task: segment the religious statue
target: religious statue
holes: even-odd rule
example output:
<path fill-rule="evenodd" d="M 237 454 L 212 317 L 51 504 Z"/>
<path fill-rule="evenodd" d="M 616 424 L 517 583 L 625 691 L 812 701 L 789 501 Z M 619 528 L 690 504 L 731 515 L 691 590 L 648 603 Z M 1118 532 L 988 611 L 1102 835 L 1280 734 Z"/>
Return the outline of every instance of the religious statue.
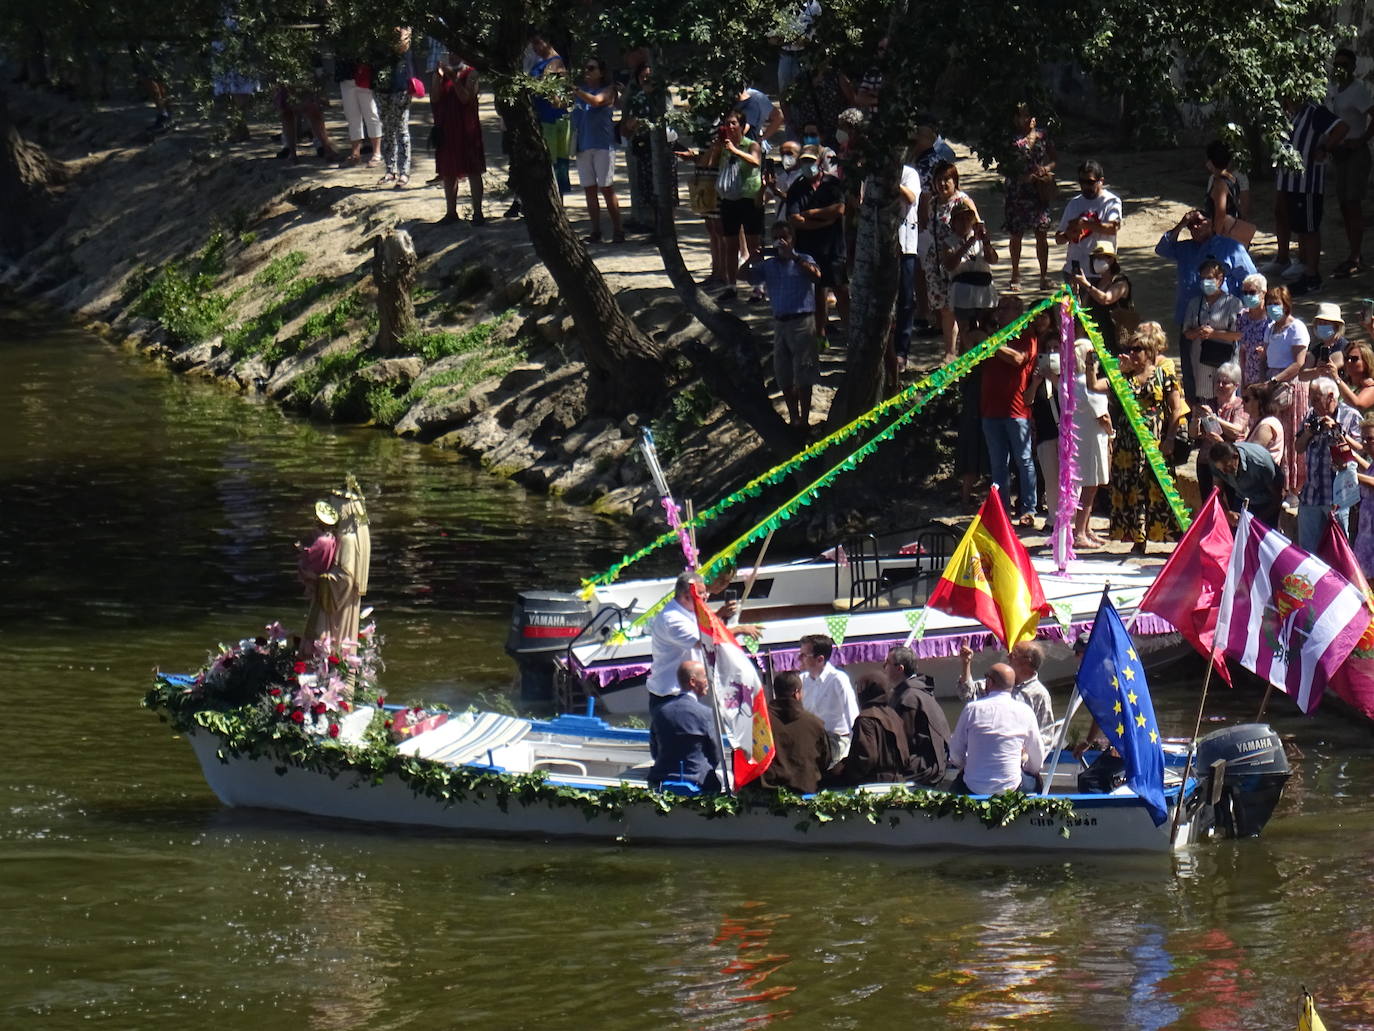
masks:
<path fill-rule="evenodd" d="M 356 652 L 362 595 L 366 593 L 370 567 L 370 533 L 365 503 L 356 479 L 349 474 L 344 490 L 333 491 L 333 501 L 318 501 L 314 511 L 322 529 L 315 541 L 303 551 L 300 561 L 300 574 L 310 602 L 301 648 L 302 657 L 311 658 L 322 645 L 338 656 Z"/>

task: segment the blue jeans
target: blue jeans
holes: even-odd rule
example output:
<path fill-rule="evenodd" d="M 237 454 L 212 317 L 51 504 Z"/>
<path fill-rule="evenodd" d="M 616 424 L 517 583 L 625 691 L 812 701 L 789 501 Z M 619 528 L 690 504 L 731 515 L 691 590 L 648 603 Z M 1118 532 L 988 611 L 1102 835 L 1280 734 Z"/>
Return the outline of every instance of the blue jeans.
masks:
<path fill-rule="evenodd" d="M 916 307 L 916 285 L 919 256 L 914 254 L 901 255 L 899 287 L 896 302 L 895 333 L 895 350 L 899 356 L 908 357 Z"/>
<path fill-rule="evenodd" d="M 1332 511 L 1331 506 L 1299 505 L 1297 516 L 1298 530 L 1298 546 L 1306 551 L 1315 553 L 1320 545 L 1326 530 L 1328 512 Z M 1349 533 L 1349 508 L 1335 510 L 1335 515 L 1343 530 Z"/>
<path fill-rule="evenodd" d="M 1032 452 L 1029 420 L 1014 418 L 993 418 L 983 417 L 982 426 L 991 466 L 991 475 L 1001 494 L 1004 505 L 1010 513 L 1010 467 L 1015 466 L 1019 482 L 1019 507 L 1021 515 L 1034 514 L 1037 507 L 1037 484 Z"/>

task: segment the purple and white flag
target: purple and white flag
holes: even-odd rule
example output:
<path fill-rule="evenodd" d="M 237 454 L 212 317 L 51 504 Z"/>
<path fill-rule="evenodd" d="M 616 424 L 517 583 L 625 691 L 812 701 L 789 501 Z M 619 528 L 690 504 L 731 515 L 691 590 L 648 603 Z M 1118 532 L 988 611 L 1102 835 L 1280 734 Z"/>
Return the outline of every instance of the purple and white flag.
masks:
<path fill-rule="evenodd" d="M 1239 518 L 1216 627 L 1215 644 L 1225 655 L 1292 696 L 1303 711 L 1310 714 L 1318 705 L 1329 678 L 1345 661 L 1370 624 L 1370 612 L 1360 591 L 1323 561 L 1292 544 L 1286 537 L 1258 522 L 1246 509 Z"/>

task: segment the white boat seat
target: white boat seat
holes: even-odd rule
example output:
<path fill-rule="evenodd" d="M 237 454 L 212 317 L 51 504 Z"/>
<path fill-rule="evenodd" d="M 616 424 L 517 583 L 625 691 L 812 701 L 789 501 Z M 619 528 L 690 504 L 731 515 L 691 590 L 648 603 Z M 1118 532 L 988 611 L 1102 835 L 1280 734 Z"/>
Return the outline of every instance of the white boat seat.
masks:
<path fill-rule="evenodd" d="M 474 718 L 465 719 L 458 717 L 433 730 L 401 743 L 397 748 L 402 754 L 455 765 L 475 762 L 487 763 L 488 753 L 521 740 L 530 732 L 530 723 L 526 720 L 494 713 L 480 713 Z"/>
<path fill-rule="evenodd" d="M 545 757 L 537 759 L 531 764 L 533 770 L 566 770 L 581 776 L 587 776 L 588 772 L 585 764 L 577 760 L 562 758 Z"/>

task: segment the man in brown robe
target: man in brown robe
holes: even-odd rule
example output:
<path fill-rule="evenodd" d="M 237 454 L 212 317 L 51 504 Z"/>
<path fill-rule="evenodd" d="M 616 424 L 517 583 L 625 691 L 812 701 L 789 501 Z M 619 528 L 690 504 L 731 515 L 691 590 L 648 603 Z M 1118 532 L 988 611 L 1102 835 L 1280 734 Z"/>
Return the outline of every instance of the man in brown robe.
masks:
<path fill-rule="evenodd" d="M 760 787 L 770 789 L 785 788 L 799 794 L 809 794 L 817 791 L 822 776 L 830 764 L 829 739 L 823 722 L 802 706 L 802 679 L 794 670 L 777 673 L 772 682 L 773 700 L 769 702 L 769 712 L 774 740 L 775 754 L 773 761 L 759 779 Z"/>
<path fill-rule="evenodd" d="M 925 785 L 938 785 L 944 779 L 948 758 L 948 742 L 951 731 L 946 715 L 934 695 L 934 691 L 917 676 L 916 657 L 912 649 L 904 646 L 891 648 L 884 663 L 884 671 L 892 687 L 892 704 L 904 726 L 910 758 L 908 772 L 910 779 Z"/>
<path fill-rule="evenodd" d="M 897 713 L 890 705 L 888 687 L 870 677 L 860 686 L 858 694 L 860 711 L 853 725 L 851 748 L 845 760 L 832 771 L 831 779 L 835 784 L 852 785 L 871 783 L 898 783 L 906 780 L 910 757 L 905 727 Z"/>

